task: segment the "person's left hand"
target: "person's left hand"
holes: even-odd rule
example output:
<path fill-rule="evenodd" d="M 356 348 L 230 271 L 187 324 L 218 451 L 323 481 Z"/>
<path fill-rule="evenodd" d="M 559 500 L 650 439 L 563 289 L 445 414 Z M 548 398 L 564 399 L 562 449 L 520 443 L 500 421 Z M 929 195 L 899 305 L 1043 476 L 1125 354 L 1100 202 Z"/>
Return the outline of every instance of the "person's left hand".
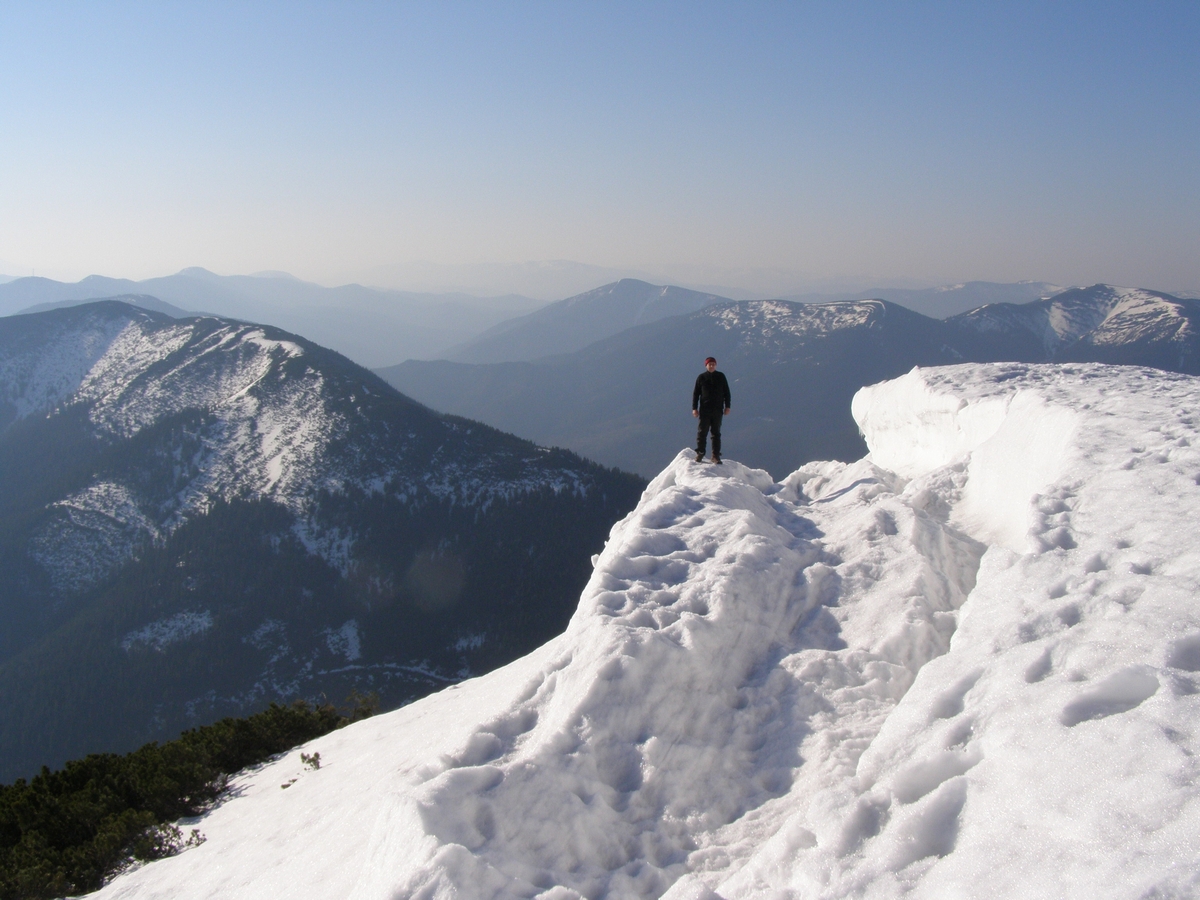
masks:
<path fill-rule="evenodd" d="M 731 408 L 725 408 L 724 411 L 724 415 L 729 415 L 731 411 Z"/>

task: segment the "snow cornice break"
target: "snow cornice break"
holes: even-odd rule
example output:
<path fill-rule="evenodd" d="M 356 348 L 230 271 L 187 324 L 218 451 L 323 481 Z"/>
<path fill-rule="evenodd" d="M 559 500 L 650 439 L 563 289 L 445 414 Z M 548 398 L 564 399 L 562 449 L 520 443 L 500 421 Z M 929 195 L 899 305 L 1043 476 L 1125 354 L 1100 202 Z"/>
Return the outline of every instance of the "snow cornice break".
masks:
<path fill-rule="evenodd" d="M 1142 368 L 1004 364 L 920 370 L 860 392 L 853 406 L 872 453 L 856 463 L 809 463 L 777 485 L 761 470 L 694 463 L 684 452 L 649 485 L 637 508 L 614 528 L 566 633 L 511 666 L 312 742 L 324 764 L 312 772 L 296 752 L 235 780 L 233 797 L 198 823 L 207 843 L 117 879 L 99 897 L 611 898 L 1094 897 L 1194 896 L 1200 890 L 1198 754 L 1200 713 L 1200 562 L 1194 514 L 1200 490 L 1199 380 Z"/>

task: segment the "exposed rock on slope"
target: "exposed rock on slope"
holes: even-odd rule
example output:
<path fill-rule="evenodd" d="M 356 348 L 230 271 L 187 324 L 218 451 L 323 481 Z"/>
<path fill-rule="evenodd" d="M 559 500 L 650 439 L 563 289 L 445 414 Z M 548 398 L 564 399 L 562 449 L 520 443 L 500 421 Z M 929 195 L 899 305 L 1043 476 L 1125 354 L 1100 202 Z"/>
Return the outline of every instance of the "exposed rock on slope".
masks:
<path fill-rule="evenodd" d="M 1193 601 L 1200 574 L 1194 516 L 1200 458 L 1200 380 L 1145 369 L 1008 365 L 921 370 L 859 393 L 854 409 L 873 452 L 858 464 L 810 463 L 781 483 L 735 463 L 699 466 L 682 454 L 648 487 L 637 509 L 614 528 L 567 632 L 510 666 L 310 744 L 328 764 L 306 773 L 296 752 L 237 781 L 238 795 L 199 822 L 208 843 L 116 880 L 99 897 L 495 898 L 797 898 L 978 896 L 1010 897 L 1191 896 L 1197 889 L 1200 616 Z"/>

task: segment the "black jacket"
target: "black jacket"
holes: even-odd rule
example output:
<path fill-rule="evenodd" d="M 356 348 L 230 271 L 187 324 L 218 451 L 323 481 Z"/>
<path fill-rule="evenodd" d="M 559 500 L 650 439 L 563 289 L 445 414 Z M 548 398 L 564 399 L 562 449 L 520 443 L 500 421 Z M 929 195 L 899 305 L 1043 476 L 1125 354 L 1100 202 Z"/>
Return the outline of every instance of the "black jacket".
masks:
<path fill-rule="evenodd" d="M 728 383 L 724 374 L 719 371 L 710 372 L 706 370 L 697 377 L 693 392 L 692 406 L 693 410 L 702 409 L 718 409 L 731 407 L 731 395 Z"/>

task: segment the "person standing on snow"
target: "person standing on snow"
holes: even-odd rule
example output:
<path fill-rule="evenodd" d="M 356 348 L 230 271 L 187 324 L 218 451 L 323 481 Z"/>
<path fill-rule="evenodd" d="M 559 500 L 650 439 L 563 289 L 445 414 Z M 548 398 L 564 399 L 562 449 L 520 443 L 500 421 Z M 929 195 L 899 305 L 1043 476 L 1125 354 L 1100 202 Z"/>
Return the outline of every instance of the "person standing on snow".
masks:
<path fill-rule="evenodd" d="M 721 428 L 723 416 L 731 412 L 731 396 L 728 383 L 724 374 L 716 370 L 716 360 L 713 356 L 705 359 L 705 371 L 697 377 L 693 392 L 692 413 L 698 420 L 696 455 L 696 462 L 703 461 L 705 455 L 708 433 L 711 428 L 713 450 L 712 461 L 717 464 L 721 464 Z"/>

